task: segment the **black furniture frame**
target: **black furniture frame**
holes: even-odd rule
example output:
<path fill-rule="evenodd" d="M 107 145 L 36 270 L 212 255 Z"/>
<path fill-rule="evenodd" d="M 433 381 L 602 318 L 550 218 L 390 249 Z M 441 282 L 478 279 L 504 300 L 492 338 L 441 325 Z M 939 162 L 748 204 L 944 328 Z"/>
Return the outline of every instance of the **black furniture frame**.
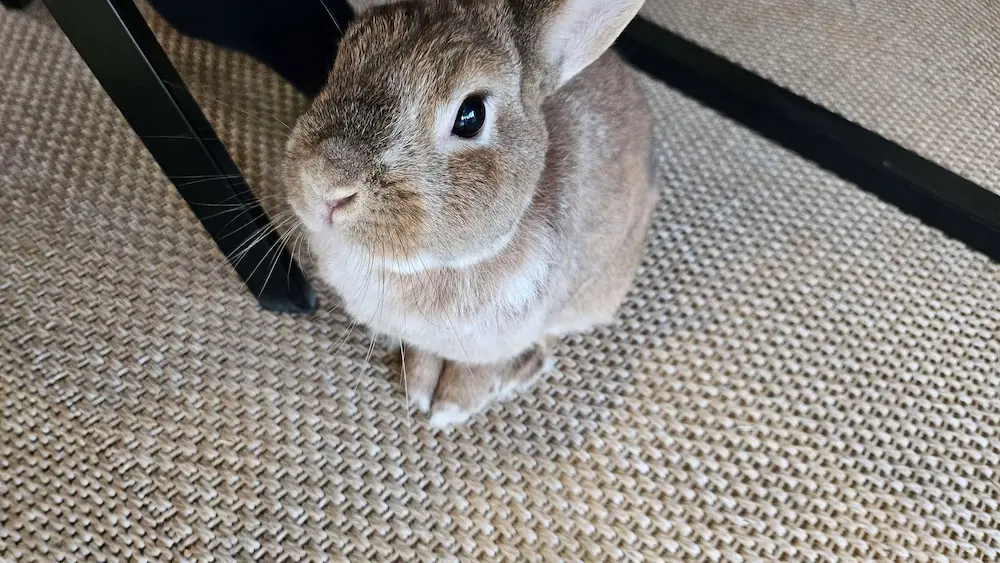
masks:
<path fill-rule="evenodd" d="M 258 238 L 257 233 L 268 230 L 268 218 L 131 0 L 45 0 L 47 7 L 144 143 L 265 309 L 306 313 L 316 308 L 316 297 L 305 277 L 273 233 Z M 1000 261 L 1000 197 L 914 153 L 740 67 L 640 17 L 622 35 L 616 48 L 637 68 L 726 115 L 991 257 Z M 238 214 L 218 214 L 218 205 L 238 202 L 243 208 Z M 316 89 L 322 78 L 302 81 L 301 90 Z M 26 5 L 30 0 L 1 0 L 4 5 Z"/>
<path fill-rule="evenodd" d="M 283 312 L 309 313 L 316 308 L 316 296 L 303 273 L 270 227 L 268 218 L 224 146 L 159 44 L 132 0 L 45 0 L 48 9 L 147 148 L 262 306 L 266 309 Z M 220 213 L 221 205 L 233 212 Z"/>
<path fill-rule="evenodd" d="M 633 66 L 822 167 L 995 260 L 1000 262 L 1000 196 L 901 146 L 743 68 L 643 18 L 637 18 L 626 30 L 616 47 Z"/>

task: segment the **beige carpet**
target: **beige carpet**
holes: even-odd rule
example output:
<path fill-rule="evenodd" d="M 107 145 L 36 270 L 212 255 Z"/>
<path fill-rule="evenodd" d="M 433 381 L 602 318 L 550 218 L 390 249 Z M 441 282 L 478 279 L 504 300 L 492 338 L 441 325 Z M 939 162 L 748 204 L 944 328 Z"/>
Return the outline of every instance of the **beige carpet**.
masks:
<path fill-rule="evenodd" d="M 331 294 L 322 293 L 324 310 L 307 319 L 260 312 L 65 39 L 43 16 L 0 14 L 0 561 L 100 561 L 513 560 L 807 560 L 950 561 L 996 559 L 1000 547 L 1000 268 L 869 196 L 653 82 L 648 83 L 659 127 L 659 182 L 663 195 L 645 264 L 617 326 L 565 341 L 555 373 L 531 394 L 450 433 L 434 433 L 391 386 L 382 354 L 365 364 L 368 335 L 350 331 Z M 178 37 L 160 26 L 159 33 L 256 188 L 273 196 L 284 125 L 303 109 L 303 101 L 265 69 L 238 56 Z"/>
<path fill-rule="evenodd" d="M 643 15 L 721 55 L 884 136 L 1000 194 L 1000 1 L 982 0 L 648 0 Z"/>

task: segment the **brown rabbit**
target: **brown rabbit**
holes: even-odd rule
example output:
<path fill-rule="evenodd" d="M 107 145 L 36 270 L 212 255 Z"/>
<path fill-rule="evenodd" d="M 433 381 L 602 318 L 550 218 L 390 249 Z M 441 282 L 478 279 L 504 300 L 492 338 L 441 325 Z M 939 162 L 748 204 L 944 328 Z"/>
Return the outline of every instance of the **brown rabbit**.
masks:
<path fill-rule="evenodd" d="M 651 128 L 647 103 L 629 68 L 607 50 L 643 4 L 643 0 L 428 0 L 376 6 L 361 13 L 345 34 L 327 87 L 297 124 L 288 144 L 284 170 L 289 202 L 306 228 L 323 279 L 339 292 L 350 315 L 376 332 L 404 342 L 403 377 L 410 402 L 431 415 L 431 424 L 443 426 L 462 422 L 491 403 L 530 384 L 547 366 L 554 338 L 612 320 L 636 274 L 656 197 L 649 178 Z"/>

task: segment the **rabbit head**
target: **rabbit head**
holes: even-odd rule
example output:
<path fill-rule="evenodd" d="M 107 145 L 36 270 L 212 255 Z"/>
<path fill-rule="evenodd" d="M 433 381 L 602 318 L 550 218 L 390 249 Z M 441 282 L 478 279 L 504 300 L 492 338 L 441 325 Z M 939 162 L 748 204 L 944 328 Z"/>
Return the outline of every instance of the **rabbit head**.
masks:
<path fill-rule="evenodd" d="M 548 130 L 543 111 L 547 98 L 605 52 L 643 3 L 635 0 L 429 0 L 376 6 L 363 11 L 346 31 L 326 87 L 297 123 L 287 145 L 283 174 L 289 202 L 318 247 L 333 243 L 377 258 L 384 268 L 402 272 L 438 267 L 459 268 L 494 255 L 509 241 L 536 194 L 542 175 L 560 163 L 548 161 L 550 137 L 561 132 Z"/>

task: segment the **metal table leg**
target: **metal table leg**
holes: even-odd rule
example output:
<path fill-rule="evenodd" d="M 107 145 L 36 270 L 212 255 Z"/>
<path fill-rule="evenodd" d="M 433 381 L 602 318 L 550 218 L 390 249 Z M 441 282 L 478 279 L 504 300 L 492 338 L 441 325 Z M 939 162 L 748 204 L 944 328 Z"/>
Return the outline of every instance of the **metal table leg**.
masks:
<path fill-rule="evenodd" d="M 242 177 L 240 172 L 145 22 L 132 0 L 45 0 L 48 9 L 152 155 L 263 307 L 272 311 L 306 313 L 316 309 L 315 293 L 291 256 L 278 241 L 277 232 L 261 237 L 256 236 L 269 228 L 269 220 Z M 219 215 L 219 205 L 239 205 L 242 210 Z M 198 184 L 191 184 L 191 178 L 199 178 Z"/>

